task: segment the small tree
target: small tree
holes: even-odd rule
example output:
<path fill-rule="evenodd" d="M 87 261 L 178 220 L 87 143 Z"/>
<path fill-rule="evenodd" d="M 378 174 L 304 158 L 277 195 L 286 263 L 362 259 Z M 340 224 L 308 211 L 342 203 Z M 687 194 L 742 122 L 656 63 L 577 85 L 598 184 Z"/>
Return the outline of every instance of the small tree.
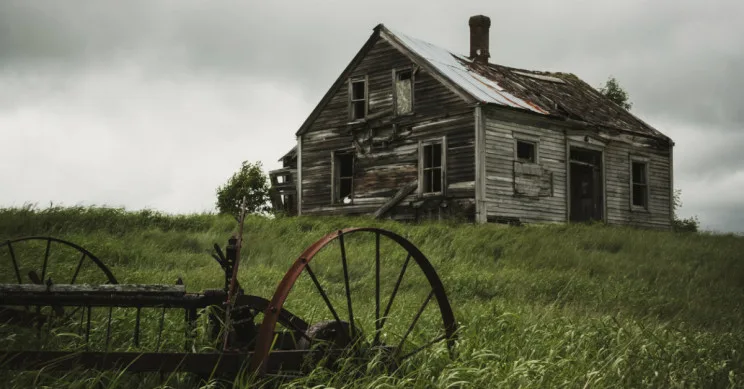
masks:
<path fill-rule="evenodd" d="M 697 232 L 699 229 L 699 221 L 695 215 L 689 218 L 680 219 L 677 213 L 678 209 L 682 206 L 681 195 L 681 190 L 675 188 L 673 198 L 673 216 L 672 227 L 674 231 L 681 232 Z"/>
<path fill-rule="evenodd" d="M 256 213 L 265 212 L 270 210 L 269 201 L 269 193 L 270 189 L 267 177 L 263 172 L 261 162 L 252 163 L 244 161 L 240 169 L 222 186 L 217 189 L 217 200 L 216 205 L 219 212 L 230 214 L 237 218 L 239 218 L 241 203 L 244 196 L 246 199 L 246 213 Z"/>
<path fill-rule="evenodd" d="M 631 110 L 632 104 L 629 100 L 629 96 L 627 92 L 621 87 L 616 79 L 612 76 L 610 76 L 603 86 L 602 84 L 598 90 L 602 94 L 626 110 Z"/>

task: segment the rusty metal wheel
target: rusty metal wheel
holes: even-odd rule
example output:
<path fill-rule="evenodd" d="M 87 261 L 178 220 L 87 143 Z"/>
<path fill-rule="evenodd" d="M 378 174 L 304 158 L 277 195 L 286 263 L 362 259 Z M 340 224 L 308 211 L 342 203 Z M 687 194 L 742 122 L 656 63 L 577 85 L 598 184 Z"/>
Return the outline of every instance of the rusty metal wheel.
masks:
<path fill-rule="evenodd" d="M 277 322 L 283 310 L 289 307 L 308 322 L 313 323 L 303 335 L 302 348 L 310 348 L 318 337 L 334 346 L 339 346 L 358 355 L 365 354 L 369 350 L 383 350 L 392 366 L 396 366 L 422 351 L 444 342 L 451 353 L 453 349 L 457 325 L 443 285 L 434 268 L 422 252 L 406 239 L 390 231 L 374 228 L 351 228 L 329 234 L 308 247 L 295 261 L 278 286 L 264 314 L 264 319 L 258 331 L 258 339 L 251 362 L 252 369 L 265 374 Z M 308 302 L 314 295 L 317 303 Z M 382 300 L 383 295 L 388 296 L 386 301 Z"/>

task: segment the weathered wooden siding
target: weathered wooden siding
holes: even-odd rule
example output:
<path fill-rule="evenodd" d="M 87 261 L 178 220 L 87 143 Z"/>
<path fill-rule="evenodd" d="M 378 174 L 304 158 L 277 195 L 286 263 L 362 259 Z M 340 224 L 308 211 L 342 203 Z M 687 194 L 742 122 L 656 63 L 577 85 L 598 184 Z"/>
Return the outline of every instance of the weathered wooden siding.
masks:
<path fill-rule="evenodd" d="M 570 178 L 567 172 L 567 147 L 572 144 L 582 147 L 595 148 L 602 151 L 604 156 L 604 217 L 608 224 L 665 229 L 670 227 L 671 187 L 670 166 L 671 158 L 668 150 L 651 147 L 639 138 L 601 133 L 597 134 L 599 140 L 590 142 L 594 146 L 588 146 L 583 136 L 575 137 L 566 134 L 581 130 L 562 123 L 536 119 L 530 115 L 493 108 L 485 109 L 485 144 L 486 193 L 485 200 L 488 220 L 506 220 L 517 218 L 522 222 L 565 222 L 568 216 L 567 182 Z M 648 159 L 649 201 L 647 210 L 638 210 L 631 207 L 630 165 L 632 156 Z M 515 139 L 521 134 L 526 141 L 538 140 L 538 164 L 521 167 L 515 160 Z M 545 175 L 550 174 L 552 182 L 552 192 L 549 196 L 544 187 L 533 188 L 535 192 L 528 196 L 523 195 L 530 190 L 521 190 L 524 180 L 520 180 L 519 174 L 542 169 L 542 175 L 534 182 L 543 182 L 548 179 Z M 575 143 L 572 138 L 581 139 L 581 144 Z"/>
<path fill-rule="evenodd" d="M 628 143 L 617 141 L 608 144 L 605 150 L 605 157 L 607 216 L 608 224 L 666 229 L 670 227 L 671 190 L 670 186 L 671 180 L 669 168 L 670 158 L 669 152 L 664 150 L 656 150 L 644 147 L 635 147 Z M 648 174 L 649 200 L 647 210 L 631 210 L 630 163 L 632 156 L 648 158 Z"/>
<path fill-rule="evenodd" d="M 485 133 L 486 207 L 488 220 L 507 218 L 517 218 L 522 222 L 561 222 L 566 220 L 566 157 L 565 136 L 563 132 L 546 124 L 531 122 L 526 116 L 497 109 L 485 109 Z M 552 190 L 547 193 L 543 191 L 536 195 L 515 195 L 515 172 L 516 171 L 541 169 L 546 177 L 540 177 L 539 182 L 548 179 L 552 182 Z M 515 150 L 517 137 L 529 141 L 538 141 L 537 164 L 521 168 L 518 163 L 515 170 Z M 522 181 L 518 179 L 516 185 L 518 189 Z"/>
<path fill-rule="evenodd" d="M 348 89 L 345 83 L 332 97 L 329 102 L 301 138 L 301 168 L 302 214 L 351 214 L 372 213 L 396 193 L 402 186 L 418 179 L 418 141 L 447 136 L 447 175 L 448 195 L 463 198 L 473 198 L 474 162 L 474 139 L 472 107 L 468 107 L 461 99 L 421 68 L 414 74 L 414 101 L 412 114 L 393 117 L 393 69 L 412 65 L 411 59 L 380 38 L 353 71 L 351 77 L 366 76 L 368 80 L 369 109 L 366 123 L 349 124 Z M 355 149 L 354 199 L 352 205 L 332 204 L 331 188 L 332 178 L 332 151 Z M 414 194 L 400 203 L 402 207 L 416 199 Z M 392 213 L 405 214 L 404 210 L 397 206 Z"/>

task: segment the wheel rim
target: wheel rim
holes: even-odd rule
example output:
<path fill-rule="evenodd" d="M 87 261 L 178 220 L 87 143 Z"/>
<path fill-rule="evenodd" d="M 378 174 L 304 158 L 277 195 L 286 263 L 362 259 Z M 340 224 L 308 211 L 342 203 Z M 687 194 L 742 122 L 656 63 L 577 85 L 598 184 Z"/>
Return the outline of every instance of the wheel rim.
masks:
<path fill-rule="evenodd" d="M 259 329 L 258 340 L 251 363 L 253 369 L 260 372 L 265 372 L 266 361 L 271 347 L 271 340 L 279 316 L 293 288 L 302 274 L 306 272 L 321 297 L 330 316 L 342 328 L 342 316 L 354 325 L 349 326 L 349 339 L 354 338 L 361 312 L 354 308 L 355 304 L 354 293 L 360 299 L 370 300 L 369 296 L 365 297 L 360 293 L 352 292 L 351 283 L 349 273 L 352 268 L 347 257 L 348 241 L 360 235 L 371 237 L 374 252 L 371 259 L 374 269 L 374 317 L 368 313 L 367 326 L 366 338 L 374 346 L 384 345 L 392 347 L 397 361 L 402 361 L 444 340 L 451 353 L 453 347 L 457 325 L 447 295 L 440 279 L 430 262 L 418 248 L 405 238 L 390 231 L 374 228 L 350 228 L 326 235 L 307 248 L 295 261 L 278 286 L 264 314 L 264 319 Z M 391 308 L 401 292 L 400 288 L 406 275 L 411 273 L 416 265 L 424 278 L 422 282 L 429 285 L 430 291 L 417 308 L 409 326 L 399 334 L 400 340 L 395 343 L 382 341 L 382 335 L 386 325 L 399 318 L 391 314 Z M 339 261 L 343 274 L 343 290 L 346 297 L 341 299 L 345 314 L 331 300 L 323 285 L 329 285 L 328 280 L 318 276 L 310 264 L 319 253 L 330 246 L 334 241 L 338 242 Z M 384 239 L 386 247 L 398 247 L 398 252 L 405 253 L 405 259 L 397 275 L 387 302 L 383 301 L 381 294 L 381 282 L 391 283 L 393 277 L 381 278 L 382 263 L 381 244 Z M 427 312 L 441 318 L 440 336 L 425 342 L 419 342 L 415 348 L 412 339 L 412 333 L 423 313 L 432 302 L 437 305 L 438 310 L 432 308 Z M 366 307 L 370 308 L 371 302 L 367 302 Z M 374 325 L 369 324 L 370 317 Z"/>
<path fill-rule="evenodd" d="M 8 268 L 7 275 L 13 278 L 1 280 L 3 284 L 13 280 L 20 284 L 45 282 L 54 274 L 53 282 L 59 284 L 63 283 L 72 284 L 81 283 L 104 284 L 118 284 L 116 277 L 100 259 L 88 250 L 74 243 L 53 237 L 37 236 L 33 236 L 8 240 L 0 243 L 0 259 L 4 262 L 3 267 Z M 93 278 L 98 269 L 103 273 L 102 277 Z M 91 276 L 91 283 L 81 277 L 82 275 Z"/>

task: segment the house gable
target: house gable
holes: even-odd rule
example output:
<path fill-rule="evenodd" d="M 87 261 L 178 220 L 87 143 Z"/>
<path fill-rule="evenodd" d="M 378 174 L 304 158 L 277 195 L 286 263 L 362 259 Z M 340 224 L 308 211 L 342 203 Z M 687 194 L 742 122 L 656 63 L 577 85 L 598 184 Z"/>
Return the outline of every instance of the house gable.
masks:
<path fill-rule="evenodd" d="M 348 98 L 348 82 L 350 77 L 361 76 L 371 71 L 377 71 L 375 64 L 390 62 L 390 69 L 414 66 L 414 72 L 425 71 L 428 76 L 448 89 L 451 98 L 459 97 L 464 104 L 471 104 L 477 102 L 474 98 L 448 78 L 440 74 L 427 60 L 408 48 L 392 33 L 380 23 L 374 29 L 370 37 L 332 85 L 295 134 L 299 136 L 309 131 L 316 121 L 326 109 L 329 104 L 342 104 L 338 101 L 341 97 Z M 370 105 L 383 100 L 391 105 L 393 101 L 388 101 L 390 96 L 380 96 L 382 90 L 370 88 Z M 368 113 L 373 116 L 382 114 L 379 109 L 373 110 L 371 106 Z M 418 92 L 424 100 L 414 100 L 425 102 L 427 95 L 415 90 L 414 93 Z M 392 74 L 389 79 L 381 82 L 392 82 Z M 380 109 L 390 108 L 383 103 Z M 390 57 L 385 59 L 385 55 Z"/>
<path fill-rule="evenodd" d="M 378 26 L 363 48 L 351 62 L 329 90 L 298 132 L 298 165 L 300 172 L 301 214 L 338 213 L 349 214 L 374 212 L 402 188 L 418 180 L 420 143 L 445 139 L 447 182 L 449 192 L 465 197 L 472 197 L 474 155 L 473 108 L 463 96 L 444 84 L 425 66 L 420 66 L 417 58 L 413 58 L 380 34 L 382 27 Z M 403 114 L 395 113 L 394 74 L 401 71 L 410 72 L 413 87 L 412 112 Z M 354 153 L 353 201 L 343 205 L 337 197 L 340 185 L 336 172 L 344 161 L 337 156 L 345 153 Z M 352 103 L 349 80 L 364 80 L 366 84 L 366 117 L 355 121 L 350 113 Z"/>

